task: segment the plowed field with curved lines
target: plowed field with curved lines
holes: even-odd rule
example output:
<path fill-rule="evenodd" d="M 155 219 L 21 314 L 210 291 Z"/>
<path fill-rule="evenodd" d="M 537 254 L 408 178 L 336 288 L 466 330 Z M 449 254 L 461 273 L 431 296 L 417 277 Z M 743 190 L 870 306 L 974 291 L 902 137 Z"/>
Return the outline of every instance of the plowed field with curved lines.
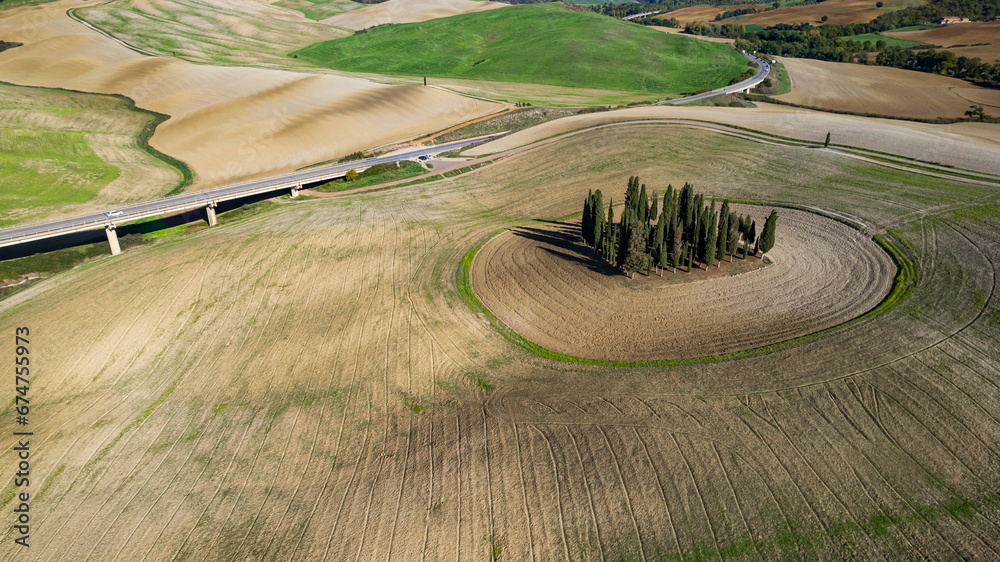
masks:
<path fill-rule="evenodd" d="M 994 186 L 954 182 L 849 159 L 836 152 L 754 142 L 702 129 L 650 124 L 586 132 L 443 181 L 339 198 L 285 201 L 269 212 L 138 249 L 54 276 L 0 303 L 0 364 L 14 364 L 14 327 L 31 328 L 31 550 L 14 545 L 11 525 L 0 528 L 0 560 L 166 560 L 170 559 L 455 560 L 581 560 L 733 558 L 996 559 L 1000 554 L 1000 317 L 996 297 L 1000 236 L 1000 194 Z M 805 204 L 858 217 L 896 246 L 914 270 L 889 309 L 819 337 L 741 359 L 660 367 L 613 367 L 564 362 L 541 356 L 495 328 L 485 312 L 465 302 L 462 257 L 500 231 L 578 213 L 587 188 L 618 192 L 631 174 L 654 186 L 693 180 L 697 189 L 715 196 Z M 0 455 L 11 468 L 16 422 L 10 409 L 0 414 Z M 7 472 L 0 494 L 3 512 L 12 515 L 13 472 Z"/>
<path fill-rule="evenodd" d="M 803 211 L 779 209 L 780 232 L 775 246 L 766 256 L 766 266 L 756 256 L 695 271 L 627 279 L 579 243 L 579 222 L 520 227 L 497 236 L 483 247 L 472 264 L 470 282 L 478 297 L 501 321 L 527 339 L 555 352 L 578 357 L 624 361 L 679 359 L 716 355 L 769 345 L 841 324 L 875 307 L 889 291 L 896 269 L 891 260 L 870 238 L 843 224 Z M 733 205 L 733 212 L 750 215 L 762 225 L 771 207 Z M 724 265 L 729 275 L 720 276 Z"/>

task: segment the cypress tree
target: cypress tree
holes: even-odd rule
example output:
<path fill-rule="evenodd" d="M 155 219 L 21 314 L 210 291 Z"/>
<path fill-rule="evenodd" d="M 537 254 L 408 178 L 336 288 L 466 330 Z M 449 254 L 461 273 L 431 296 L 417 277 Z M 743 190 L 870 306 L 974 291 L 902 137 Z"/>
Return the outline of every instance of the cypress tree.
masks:
<path fill-rule="evenodd" d="M 613 264 L 614 259 L 613 257 L 615 250 L 615 242 L 613 200 L 613 198 L 609 200 L 607 221 L 606 223 L 607 233 L 607 238 L 603 255 L 604 259 Z"/>
<path fill-rule="evenodd" d="M 757 238 L 756 226 L 755 222 L 748 216 L 748 220 L 749 224 L 747 232 L 748 247 L 756 242 Z M 755 250 L 755 256 L 756 254 L 756 248 Z"/>
<path fill-rule="evenodd" d="M 635 207 L 637 221 L 640 226 L 645 226 L 648 222 L 649 217 L 648 216 L 649 209 L 648 208 L 648 197 L 645 184 L 641 184 L 641 189 L 636 204 L 636 209 Z"/>
<path fill-rule="evenodd" d="M 633 273 L 647 265 L 646 242 L 641 226 L 634 217 L 629 217 L 632 219 L 627 226 L 627 238 L 623 238 L 621 245 L 624 250 L 624 254 L 620 267 L 626 274 Z"/>
<path fill-rule="evenodd" d="M 591 217 L 592 239 L 591 243 L 595 249 L 601 247 L 604 228 L 604 223 L 605 219 L 604 214 L 603 196 L 600 188 L 594 192 L 593 201 L 591 207 Z"/>
<path fill-rule="evenodd" d="M 654 248 L 659 248 L 663 244 L 665 236 L 666 226 L 666 220 L 662 213 L 652 234 L 651 246 Z"/>
<path fill-rule="evenodd" d="M 764 225 L 760 243 L 760 247 L 763 253 L 765 254 L 773 248 L 775 240 L 775 235 L 776 223 L 778 216 L 776 210 L 772 210 Z"/>
<path fill-rule="evenodd" d="M 686 244 L 687 256 L 688 256 L 687 263 L 687 272 L 690 273 L 692 268 L 693 262 L 694 247 L 689 244 Z"/>
<path fill-rule="evenodd" d="M 725 256 L 728 246 L 728 235 L 729 227 L 728 222 L 730 213 L 729 210 L 729 202 L 727 198 L 724 202 L 720 211 L 718 222 L 717 241 L 716 255 L 721 263 Z"/>
<path fill-rule="evenodd" d="M 694 218 L 695 210 L 693 188 L 689 183 L 685 183 L 682 189 L 680 199 L 680 217 L 683 228 L 684 238 L 690 242 L 694 228 Z"/>
<path fill-rule="evenodd" d="M 592 226 L 591 222 L 592 218 L 592 204 L 593 194 L 592 191 L 588 194 L 584 204 L 581 227 L 581 233 L 582 237 L 587 244 L 593 244 L 592 235 Z"/>
<path fill-rule="evenodd" d="M 727 251 L 730 256 L 730 263 L 731 263 L 734 255 L 736 254 L 737 250 L 739 234 L 738 229 L 738 221 L 736 212 L 731 212 L 729 218 L 727 236 Z"/>
<path fill-rule="evenodd" d="M 718 217 L 713 213 L 710 218 L 710 222 L 708 223 L 706 244 L 704 261 L 706 265 L 706 269 L 714 263 L 717 249 L 718 227 Z"/>
<path fill-rule="evenodd" d="M 669 224 L 673 225 L 672 238 L 672 252 L 679 261 L 683 247 L 682 244 L 683 231 L 681 225 L 675 224 L 673 221 Z"/>

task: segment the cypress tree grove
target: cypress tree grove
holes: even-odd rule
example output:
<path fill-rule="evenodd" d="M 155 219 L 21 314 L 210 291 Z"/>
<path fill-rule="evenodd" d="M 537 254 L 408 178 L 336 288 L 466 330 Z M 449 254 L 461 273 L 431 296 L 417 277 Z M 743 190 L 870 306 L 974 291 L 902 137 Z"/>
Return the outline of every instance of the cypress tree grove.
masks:
<path fill-rule="evenodd" d="M 581 227 L 581 235 L 585 242 L 591 245 L 593 244 L 592 235 L 592 208 L 591 204 L 593 197 L 593 193 L 589 192 L 584 204 Z"/>
<path fill-rule="evenodd" d="M 778 217 L 776 210 L 772 210 L 769 216 L 766 220 L 761 237 L 760 243 L 760 247 L 763 253 L 765 254 L 773 248 L 775 240 L 775 233 L 777 217 Z"/>
<path fill-rule="evenodd" d="M 604 229 L 604 215 L 603 196 L 601 190 L 597 189 L 594 194 L 591 206 L 591 227 L 592 231 L 591 240 L 591 244 L 595 249 L 600 247 L 602 242 L 602 237 Z"/>

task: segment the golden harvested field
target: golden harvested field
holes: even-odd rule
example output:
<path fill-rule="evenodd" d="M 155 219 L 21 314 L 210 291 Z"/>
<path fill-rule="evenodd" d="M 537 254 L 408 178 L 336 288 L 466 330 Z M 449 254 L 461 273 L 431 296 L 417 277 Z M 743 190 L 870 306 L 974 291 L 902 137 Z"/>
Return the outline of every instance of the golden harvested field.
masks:
<path fill-rule="evenodd" d="M 776 98 L 789 102 L 826 109 L 913 118 L 962 117 L 972 101 L 994 107 L 1000 107 L 1000 90 L 981 88 L 962 80 L 933 74 L 885 67 L 840 63 L 804 59 L 780 58 L 792 79 L 792 91 Z M 996 115 L 1000 112 L 993 111 L 989 114 Z"/>
<path fill-rule="evenodd" d="M 385 24 L 418 22 L 461 14 L 506 7 L 507 3 L 479 0 L 389 0 L 381 3 L 369 5 L 363 8 L 324 19 L 322 23 L 338 27 L 355 30 Z"/>
<path fill-rule="evenodd" d="M 12 550 L 12 527 L 3 526 L 3 559 L 460 559 L 543 560 L 705 558 L 996 558 L 1000 521 L 1000 451 L 997 277 L 1000 237 L 1000 208 L 995 187 L 958 184 L 844 159 L 833 152 L 761 144 L 679 126 L 637 126 L 585 133 L 453 179 L 372 194 L 287 203 L 268 213 L 128 253 L 59 275 L 0 303 L 0 333 L 31 328 L 32 531 L 30 551 Z M 541 357 L 507 339 L 462 299 L 461 257 L 502 229 L 577 212 L 588 187 L 620 195 L 632 173 L 654 186 L 691 180 L 706 193 L 820 205 L 893 230 L 889 238 L 919 272 L 889 310 L 805 342 L 733 360 L 657 368 L 621 368 L 567 363 Z M 9 515 L 12 483 L 8 478 L 0 496 Z M 15 417 L 6 411 L 0 429 L 10 437 Z M 0 362 L 13 363 L 14 347 L 0 349 Z M 1 454 L 11 459 L 11 438 Z"/>
<path fill-rule="evenodd" d="M 773 344 L 844 323 L 875 307 L 888 294 L 896 269 L 889 257 L 869 238 L 838 222 L 801 211 L 780 208 L 777 244 L 767 255 L 765 267 L 746 270 L 762 263 L 755 257 L 709 267 L 707 273 L 701 270 L 627 279 L 579 243 L 579 221 L 513 229 L 492 239 L 478 253 L 471 269 L 471 286 L 485 306 L 505 324 L 529 340 L 555 352 L 578 357 L 623 361 L 677 359 L 717 355 Z M 733 212 L 750 215 L 762 226 L 771 207 L 733 205 Z"/>
<path fill-rule="evenodd" d="M 691 119 L 737 125 L 780 136 L 823 141 L 827 132 L 831 132 L 833 142 L 901 155 L 931 162 L 941 162 L 962 168 L 1000 174 L 1000 161 L 994 157 L 1000 147 L 1000 124 L 968 123 L 941 125 L 840 115 L 769 104 L 758 104 L 757 109 L 736 108 L 654 106 L 572 116 L 543 124 L 465 151 L 470 155 L 491 154 L 526 145 L 556 135 L 580 129 L 625 121 L 668 119 Z M 681 177 L 680 184 L 687 180 Z"/>
<path fill-rule="evenodd" d="M 212 64 L 268 66 L 281 68 L 309 66 L 286 57 L 287 53 L 316 42 L 346 36 L 345 32 L 307 19 L 301 13 L 254 0 L 115 0 L 90 6 L 86 4 L 73 11 L 75 15 L 127 44 L 152 54 L 177 57 L 196 62 Z"/>
<path fill-rule="evenodd" d="M 929 43 L 954 52 L 958 56 L 977 57 L 986 62 L 992 63 L 1000 58 L 1000 22 L 973 22 L 961 24 L 955 24 L 928 30 L 891 33 L 887 36 Z"/>
<path fill-rule="evenodd" d="M 728 11 L 741 9 L 754 8 L 761 12 L 770 5 L 764 4 L 735 4 L 737 5 L 713 6 L 695 6 L 683 8 L 654 16 L 657 19 L 666 19 L 675 18 L 682 23 L 689 23 L 695 21 L 704 21 L 709 22 L 714 20 L 716 16 Z"/>
<path fill-rule="evenodd" d="M 822 16 L 829 16 L 827 23 L 840 25 L 856 23 L 865 23 L 888 11 L 921 4 L 924 0 L 886 0 L 884 8 L 877 8 L 874 2 L 866 0 L 828 0 L 821 3 L 780 8 L 770 11 L 747 15 L 738 19 L 730 18 L 722 23 L 739 23 L 743 25 L 755 24 L 766 28 L 781 23 L 791 24 L 802 23 L 820 24 Z"/>
<path fill-rule="evenodd" d="M 27 85 L 59 87 L 91 92 L 123 94 L 135 100 L 137 105 L 173 117 L 159 127 L 151 142 L 154 147 L 187 163 L 197 175 L 193 191 L 248 178 L 271 175 L 372 147 L 407 140 L 500 109 L 501 105 L 468 98 L 437 89 L 412 86 L 390 86 L 361 79 L 328 74 L 311 74 L 267 69 L 194 64 L 176 59 L 143 56 L 65 16 L 66 8 L 87 4 L 74 1 L 10 10 L 0 22 L 0 37 L 23 42 L 24 46 L 0 54 L 0 80 Z"/>

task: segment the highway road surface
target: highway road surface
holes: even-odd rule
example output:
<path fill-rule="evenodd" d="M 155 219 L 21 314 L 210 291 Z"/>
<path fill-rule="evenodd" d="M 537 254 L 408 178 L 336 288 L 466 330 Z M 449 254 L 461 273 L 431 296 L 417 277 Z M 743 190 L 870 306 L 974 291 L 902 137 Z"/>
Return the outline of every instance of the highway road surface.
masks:
<path fill-rule="evenodd" d="M 150 201 L 116 209 L 107 209 L 122 212 L 112 219 L 101 213 L 21 226 L 0 231 L 0 248 L 81 231 L 103 229 L 107 226 L 165 214 L 192 210 L 205 207 L 211 204 L 269 192 L 300 187 L 305 184 L 341 177 L 350 169 L 363 170 L 373 165 L 417 158 L 422 155 L 434 155 L 455 150 L 474 143 L 494 138 L 496 134 L 430 147 L 422 147 L 402 153 L 374 158 L 312 168 L 284 175 Z"/>
<path fill-rule="evenodd" d="M 755 86 L 764 80 L 770 73 L 771 67 L 769 62 L 750 53 L 742 53 L 752 61 L 756 61 L 760 68 L 755 75 L 748 79 L 738 83 L 706 92 L 701 94 L 658 102 L 657 105 L 663 105 L 667 104 L 674 105 L 702 99 L 722 94 L 738 92 Z"/>

